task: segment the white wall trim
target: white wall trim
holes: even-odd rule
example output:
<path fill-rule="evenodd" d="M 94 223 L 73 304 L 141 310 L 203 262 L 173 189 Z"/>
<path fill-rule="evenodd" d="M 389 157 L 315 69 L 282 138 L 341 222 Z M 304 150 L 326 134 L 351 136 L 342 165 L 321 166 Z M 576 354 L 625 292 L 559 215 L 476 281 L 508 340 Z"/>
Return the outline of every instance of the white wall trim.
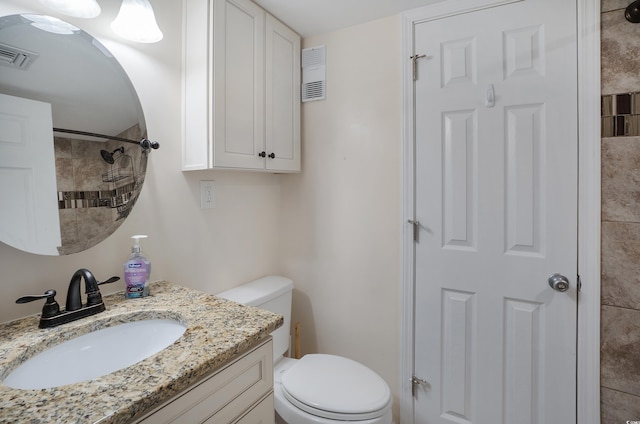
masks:
<path fill-rule="evenodd" d="M 577 424 L 600 424 L 600 198 L 600 0 L 579 0 L 578 5 L 577 23 L 578 29 L 578 94 L 579 173 L 578 230 L 579 245 L 578 256 L 578 271 L 583 281 L 578 303 L 577 376 Z M 465 0 L 454 0 L 409 11 L 402 15 L 403 89 L 403 218 L 405 222 L 403 234 L 403 262 L 400 398 L 400 423 L 407 424 L 414 423 L 414 415 L 410 379 L 413 373 L 414 264 L 413 228 L 405 221 L 415 217 L 414 193 L 414 111 L 413 85 L 410 77 L 409 56 L 413 55 L 413 28 L 416 23 L 450 13 L 446 8 L 456 9 L 461 7 Z M 480 8 L 479 1 L 469 0 L 474 8 Z M 484 1 L 490 5 L 491 0 Z"/>
<path fill-rule="evenodd" d="M 600 264 L 601 258 L 600 245 L 601 223 L 601 151 L 600 106 L 601 86 L 600 63 L 600 0 L 581 0 L 577 1 L 578 9 L 577 23 L 578 31 L 578 107 L 579 161 L 578 268 L 582 283 L 578 304 L 577 385 L 577 423 L 582 424 L 600 424 Z"/>
<path fill-rule="evenodd" d="M 414 266 L 415 250 L 413 240 L 413 226 L 406 221 L 415 219 L 414 188 L 414 125 L 414 97 L 413 84 L 410 71 L 411 61 L 409 57 L 413 55 L 413 29 L 416 19 L 410 14 L 402 14 L 402 45 L 403 121 L 403 152 L 402 157 L 403 181 L 402 194 L 403 198 L 402 215 L 404 222 L 402 244 L 402 263 L 403 269 L 401 317 L 401 360 L 399 389 L 400 393 L 400 423 L 414 423 L 414 412 L 410 379 L 413 374 L 414 362 L 414 335 L 413 331 L 414 317 Z"/>

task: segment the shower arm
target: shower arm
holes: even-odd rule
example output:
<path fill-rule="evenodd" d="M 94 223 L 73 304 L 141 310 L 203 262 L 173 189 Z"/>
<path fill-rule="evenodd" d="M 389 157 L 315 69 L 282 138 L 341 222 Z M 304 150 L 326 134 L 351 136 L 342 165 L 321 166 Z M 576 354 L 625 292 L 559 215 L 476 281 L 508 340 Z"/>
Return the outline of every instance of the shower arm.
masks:
<path fill-rule="evenodd" d="M 54 127 L 52 131 L 56 132 L 87 136 L 112 140 L 136 144 L 140 145 L 143 149 L 147 150 L 150 148 L 155 149 L 159 149 L 159 143 L 148 139 L 143 137 L 140 141 L 137 141 L 125 138 L 94 133 L 75 130 L 63 129 Z"/>

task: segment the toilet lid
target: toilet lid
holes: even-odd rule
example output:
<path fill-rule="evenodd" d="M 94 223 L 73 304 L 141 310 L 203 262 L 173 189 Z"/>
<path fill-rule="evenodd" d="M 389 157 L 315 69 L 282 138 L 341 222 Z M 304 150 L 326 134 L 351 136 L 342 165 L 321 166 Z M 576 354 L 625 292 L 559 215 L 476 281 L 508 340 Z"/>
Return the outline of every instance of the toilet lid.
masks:
<path fill-rule="evenodd" d="M 285 397 L 297 407 L 311 414 L 331 419 L 360 420 L 377 418 L 383 414 L 390 402 L 391 395 L 389 387 L 379 375 L 358 362 L 338 356 L 322 354 L 311 354 L 303 357 L 282 376 L 281 386 Z"/>

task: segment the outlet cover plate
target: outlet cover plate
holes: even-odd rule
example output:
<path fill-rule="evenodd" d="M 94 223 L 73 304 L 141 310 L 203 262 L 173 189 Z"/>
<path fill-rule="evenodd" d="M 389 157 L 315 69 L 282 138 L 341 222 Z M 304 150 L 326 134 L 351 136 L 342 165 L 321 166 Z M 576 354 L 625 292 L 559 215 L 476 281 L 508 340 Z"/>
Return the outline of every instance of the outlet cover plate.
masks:
<path fill-rule="evenodd" d="M 215 208 L 215 190 L 214 181 L 200 181 L 200 205 L 201 209 L 210 209 Z"/>

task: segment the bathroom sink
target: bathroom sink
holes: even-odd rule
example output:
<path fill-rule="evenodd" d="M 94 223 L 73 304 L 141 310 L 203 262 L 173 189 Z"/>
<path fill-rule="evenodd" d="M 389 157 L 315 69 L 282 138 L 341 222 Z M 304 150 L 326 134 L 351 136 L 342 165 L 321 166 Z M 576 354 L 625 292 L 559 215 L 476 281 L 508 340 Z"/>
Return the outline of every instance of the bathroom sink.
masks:
<path fill-rule="evenodd" d="M 4 379 L 3 384 L 9 387 L 19 389 L 42 389 L 82 382 L 103 376 L 135 364 L 159 352 L 175 342 L 186 330 L 185 326 L 176 321 L 167 319 L 152 319 L 125 323 L 95 331 L 72 339 L 50 348 L 24 362 L 14 370 Z"/>

